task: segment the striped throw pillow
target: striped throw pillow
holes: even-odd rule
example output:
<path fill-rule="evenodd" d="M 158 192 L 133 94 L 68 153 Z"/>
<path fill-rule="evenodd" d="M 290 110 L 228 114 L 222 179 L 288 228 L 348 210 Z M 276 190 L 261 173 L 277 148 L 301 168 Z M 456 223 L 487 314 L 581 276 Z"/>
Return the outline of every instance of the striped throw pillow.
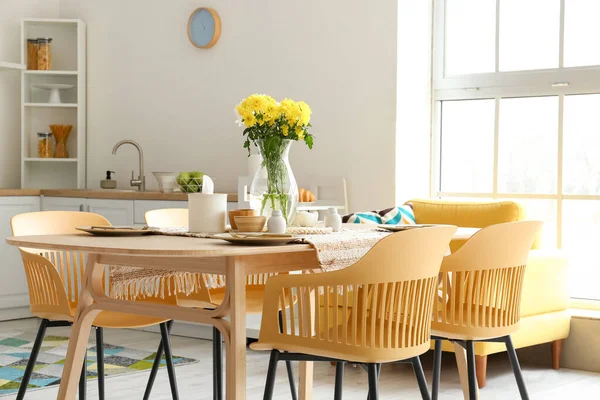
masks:
<path fill-rule="evenodd" d="M 369 224 L 409 224 L 411 225 L 416 223 L 411 203 L 408 203 L 401 206 L 368 212 L 364 212 L 349 214 L 342 217 L 342 223 Z"/>

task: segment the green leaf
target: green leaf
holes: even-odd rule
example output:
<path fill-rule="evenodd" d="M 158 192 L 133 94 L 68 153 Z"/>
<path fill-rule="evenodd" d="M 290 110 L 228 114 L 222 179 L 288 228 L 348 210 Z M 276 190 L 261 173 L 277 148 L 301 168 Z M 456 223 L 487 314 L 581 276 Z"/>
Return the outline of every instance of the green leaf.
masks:
<path fill-rule="evenodd" d="M 312 135 L 309 134 L 305 136 L 305 142 L 309 148 L 310 149 L 314 148 L 313 147 L 313 139 Z"/>

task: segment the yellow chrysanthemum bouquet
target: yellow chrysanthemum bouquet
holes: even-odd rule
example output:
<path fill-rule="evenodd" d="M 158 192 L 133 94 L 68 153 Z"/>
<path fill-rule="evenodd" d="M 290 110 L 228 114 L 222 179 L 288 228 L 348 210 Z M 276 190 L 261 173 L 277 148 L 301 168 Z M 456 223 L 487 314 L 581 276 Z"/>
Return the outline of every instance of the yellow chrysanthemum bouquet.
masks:
<path fill-rule="evenodd" d="M 298 200 L 298 189 L 288 161 L 289 150 L 292 142 L 302 140 L 311 150 L 313 146 L 313 135 L 309 133 L 311 112 L 311 108 L 304 101 L 296 102 L 287 98 L 279 102 L 267 95 L 253 94 L 245 99 L 235 108 L 239 118 L 238 123 L 245 128 L 243 132 L 245 139 L 244 146 L 250 155 L 252 144 L 259 149 L 262 158 L 261 167 L 253 181 L 251 191 L 253 197 L 260 200 L 261 215 L 270 215 L 270 210 L 281 210 L 283 215 L 287 220 L 291 220 L 295 205 Z"/>

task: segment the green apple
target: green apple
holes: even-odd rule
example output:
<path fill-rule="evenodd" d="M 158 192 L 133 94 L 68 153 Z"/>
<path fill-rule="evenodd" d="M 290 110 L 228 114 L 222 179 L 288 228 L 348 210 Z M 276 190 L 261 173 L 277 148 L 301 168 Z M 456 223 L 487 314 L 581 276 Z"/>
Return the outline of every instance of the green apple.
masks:
<path fill-rule="evenodd" d="M 187 185 L 191 178 L 189 173 L 185 172 L 180 172 L 182 173 L 179 173 L 176 179 L 177 183 L 180 185 Z"/>
<path fill-rule="evenodd" d="M 194 172 L 190 172 L 189 175 L 191 179 L 195 179 L 201 183 L 204 175 L 204 173 L 197 171 L 192 171 Z"/>

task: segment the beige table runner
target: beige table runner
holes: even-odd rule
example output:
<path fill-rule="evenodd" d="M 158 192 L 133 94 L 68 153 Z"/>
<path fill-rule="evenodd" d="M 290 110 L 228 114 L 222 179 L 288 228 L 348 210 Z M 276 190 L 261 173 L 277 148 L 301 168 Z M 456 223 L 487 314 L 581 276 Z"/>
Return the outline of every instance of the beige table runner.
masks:
<path fill-rule="evenodd" d="M 167 294 L 184 293 L 188 295 L 194 293 L 204 285 L 209 288 L 216 288 L 225 286 L 225 277 L 221 275 L 169 271 L 123 266 L 110 266 L 110 273 L 111 289 L 110 294 L 113 298 L 131 300 L 140 296 L 151 297 L 163 297 Z M 353 264 L 361 258 L 380 240 L 391 233 L 374 227 L 370 228 L 363 225 L 360 229 L 344 228 L 341 232 L 315 235 L 299 235 L 299 241 L 311 244 L 317 252 L 320 270 L 325 271 L 331 271 L 345 268 Z M 171 228 L 169 229 L 162 229 L 156 233 L 165 235 L 204 238 L 209 238 L 211 234 L 191 233 L 183 228 Z"/>

